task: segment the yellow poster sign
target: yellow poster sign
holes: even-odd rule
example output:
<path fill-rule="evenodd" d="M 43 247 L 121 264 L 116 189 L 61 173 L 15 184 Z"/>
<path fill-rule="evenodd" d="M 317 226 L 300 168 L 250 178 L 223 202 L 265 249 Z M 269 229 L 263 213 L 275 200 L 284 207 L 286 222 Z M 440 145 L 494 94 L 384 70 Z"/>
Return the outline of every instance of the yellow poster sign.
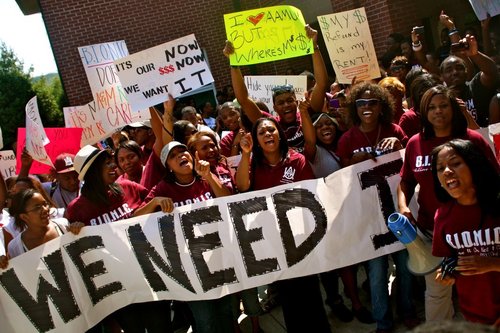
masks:
<path fill-rule="evenodd" d="M 318 20 L 330 58 L 336 74 L 338 82 L 343 83 L 351 83 L 354 76 L 358 80 L 367 80 L 380 77 L 380 72 L 367 18 L 364 7 L 356 9 L 322 16 L 318 16 Z"/>
<path fill-rule="evenodd" d="M 224 15 L 224 19 L 227 38 L 233 45 L 235 49 L 235 53 L 230 56 L 230 65 L 247 65 L 279 60 L 311 54 L 314 52 L 312 41 L 306 36 L 305 29 L 305 21 L 300 10 L 292 6 L 283 5 L 256 9 L 233 13 Z"/>

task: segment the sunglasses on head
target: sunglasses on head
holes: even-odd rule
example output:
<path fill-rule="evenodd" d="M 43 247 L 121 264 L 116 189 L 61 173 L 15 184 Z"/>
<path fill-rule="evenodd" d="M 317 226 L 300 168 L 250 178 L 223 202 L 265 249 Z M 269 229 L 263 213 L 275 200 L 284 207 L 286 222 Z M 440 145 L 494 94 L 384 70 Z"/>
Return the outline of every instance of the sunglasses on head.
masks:
<path fill-rule="evenodd" d="M 273 95 L 276 96 L 285 93 L 293 93 L 294 91 L 294 89 L 292 85 L 286 84 L 288 85 L 282 85 L 276 86 L 272 88 Z"/>
<path fill-rule="evenodd" d="M 371 98 L 373 99 L 358 99 L 355 101 L 356 107 L 360 108 L 361 107 L 368 106 L 370 107 L 378 105 L 379 102 L 381 102 L 377 99 Z"/>
<path fill-rule="evenodd" d="M 406 67 L 402 65 L 397 65 L 395 66 L 391 66 L 390 69 L 392 71 L 399 71 L 404 69 Z"/>

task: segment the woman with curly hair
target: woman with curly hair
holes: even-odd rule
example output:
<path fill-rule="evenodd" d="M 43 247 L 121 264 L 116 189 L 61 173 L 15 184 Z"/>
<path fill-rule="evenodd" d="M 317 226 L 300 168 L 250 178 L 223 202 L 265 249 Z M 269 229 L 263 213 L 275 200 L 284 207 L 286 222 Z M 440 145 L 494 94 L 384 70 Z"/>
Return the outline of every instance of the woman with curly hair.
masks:
<path fill-rule="evenodd" d="M 398 209 L 400 213 L 406 216 L 417 226 L 423 237 L 424 241 L 431 242 L 433 238 L 432 233 L 434 229 L 434 215 L 440 204 L 434 190 L 434 184 L 431 172 L 431 151 L 437 146 L 445 143 L 454 138 L 460 138 L 472 141 L 481 151 L 493 165 L 497 165 L 494 155 L 485 139 L 477 132 L 467 128 L 467 120 L 463 113 L 457 100 L 450 89 L 442 85 L 438 85 L 427 90 L 422 97 L 420 104 L 420 110 L 422 126 L 421 132 L 410 139 L 406 148 L 404 162 L 400 172 L 401 180 L 398 189 Z M 454 313 L 451 297 L 452 290 L 435 282 L 433 276 L 426 274 L 425 311 L 427 321 L 451 319 Z M 420 187 L 417 200 L 419 205 L 418 219 L 415 219 L 408 206 L 418 183 Z"/>
<path fill-rule="evenodd" d="M 499 253 L 500 245 L 493 240 L 497 238 L 500 225 L 500 178 L 497 168 L 493 166 L 479 148 L 467 140 L 455 139 L 436 147 L 432 152 L 432 174 L 434 181 L 434 190 L 438 199 L 443 204 L 436 210 L 432 254 L 441 257 L 458 257 L 457 267 L 452 271 L 439 271 L 435 280 L 445 285 L 455 284 L 461 310 L 465 318 L 469 321 L 492 325 L 500 326 L 500 283 L 500 258 Z"/>
<path fill-rule="evenodd" d="M 392 123 L 393 115 L 393 101 L 391 96 L 387 90 L 375 84 L 369 83 L 363 83 L 353 87 L 348 100 L 349 115 L 354 126 L 341 136 L 338 145 L 338 154 L 341 159 L 341 163 L 344 167 L 350 165 L 403 148 L 407 141 L 407 137 L 401 128 L 397 125 Z"/>
<path fill-rule="evenodd" d="M 407 141 L 407 137 L 401 128 L 397 125 L 392 123 L 393 115 L 393 98 L 387 90 L 375 84 L 369 83 L 363 83 L 353 87 L 348 101 L 350 116 L 354 125 L 340 138 L 338 152 L 344 167 L 403 148 Z M 388 254 L 367 262 L 372 304 L 372 315 L 377 324 L 377 333 L 390 331 L 393 326 L 392 312 L 389 302 L 389 296 L 387 288 Z M 412 277 L 406 266 L 408 255 L 406 249 L 392 254 L 393 259 L 397 267 L 396 273 L 399 302 L 405 325 L 411 328 L 418 323 L 416 316 L 411 293 Z"/>

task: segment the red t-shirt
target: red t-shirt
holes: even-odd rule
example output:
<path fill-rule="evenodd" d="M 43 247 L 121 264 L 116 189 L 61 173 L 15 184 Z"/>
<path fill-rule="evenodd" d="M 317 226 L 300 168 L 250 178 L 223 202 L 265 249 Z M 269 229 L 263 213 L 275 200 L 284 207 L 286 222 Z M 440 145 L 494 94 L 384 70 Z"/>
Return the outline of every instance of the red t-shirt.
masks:
<path fill-rule="evenodd" d="M 399 122 L 399 125 L 408 137 L 411 138 L 412 136 L 421 132 L 422 125 L 421 124 L 420 115 L 416 113 L 415 112 L 413 107 L 412 107 L 401 115 Z"/>
<path fill-rule="evenodd" d="M 462 256 L 470 256 L 474 255 L 496 257 L 500 257 L 500 244 L 497 240 L 500 236 L 500 218 L 486 216 L 481 223 L 482 215 L 479 205 L 463 206 L 452 200 L 436 210 L 432 254 L 439 257 Z M 492 325 L 500 316 L 500 272 L 489 272 L 487 273 L 467 276 L 454 273 L 455 283 L 462 313 L 467 320 Z"/>
<path fill-rule="evenodd" d="M 167 171 L 165 167 L 161 162 L 160 158 L 156 154 L 154 150 L 150 155 L 148 160 L 144 167 L 140 184 L 145 187 L 149 190 L 153 188 L 157 184 L 160 182 L 165 175 Z"/>
<path fill-rule="evenodd" d="M 235 132 L 231 131 L 222 138 L 219 145 L 220 145 L 220 154 L 227 157 L 230 157 L 234 139 L 236 135 L 237 132 Z"/>
<path fill-rule="evenodd" d="M 161 180 L 157 185 L 153 187 L 145 199 L 141 206 L 143 206 L 154 198 L 159 196 L 172 198 L 175 207 L 177 207 L 207 200 L 215 198 L 210 186 L 205 180 L 197 177 L 191 185 L 182 185 Z"/>
<path fill-rule="evenodd" d="M 441 205 L 436 196 L 434 190 L 434 184 L 431 169 L 431 158 L 430 153 L 434 148 L 451 140 L 451 137 L 430 138 L 425 141 L 421 133 L 412 137 L 408 142 L 406 148 L 404 162 L 400 174 L 402 180 L 408 183 L 410 187 L 414 187 L 420 183 L 420 188 L 418 198 L 419 207 L 417 225 L 428 230 L 433 230 L 434 224 L 434 216 L 437 208 Z M 492 152 L 488 144 L 478 132 L 468 129 L 464 139 L 470 140 L 482 150 L 490 161 L 498 168 L 498 165 Z"/>
<path fill-rule="evenodd" d="M 223 185 L 231 191 L 231 193 L 235 193 L 236 188 L 234 184 L 234 180 L 229 167 L 225 161 L 222 161 L 217 164 L 215 171 L 215 175 L 217 176 L 221 183 Z"/>
<path fill-rule="evenodd" d="M 286 124 L 281 120 L 279 116 L 274 117 L 275 119 L 280 125 L 284 132 L 287 139 L 288 145 L 291 148 L 301 153 L 303 152 L 305 142 L 301 124 L 301 119 L 300 114 L 301 113 L 297 112 L 296 117 L 296 122 L 292 124 Z"/>
<path fill-rule="evenodd" d="M 251 176 L 252 182 L 252 190 L 258 190 L 265 189 L 284 184 L 315 178 L 310 165 L 302 154 L 290 149 L 287 158 L 275 166 L 271 166 L 265 163 L 261 163 L 257 165 L 255 171 L 254 169 Z"/>
<path fill-rule="evenodd" d="M 380 129 L 380 136 L 378 127 L 369 132 L 362 132 L 358 126 L 354 126 L 341 136 L 338 145 L 338 156 L 342 159 L 350 159 L 355 153 L 363 151 L 370 153 L 373 151 L 373 147 L 384 138 L 391 137 L 397 137 L 404 147 L 408 140 L 407 136 L 399 126 L 395 124 L 390 124 L 388 125 L 383 125 Z M 388 153 L 390 151 L 381 151 L 377 149 L 375 151 L 375 155 L 378 156 Z M 376 141 L 378 136 L 378 142 Z"/>
<path fill-rule="evenodd" d="M 108 191 L 108 197 L 111 204 L 103 204 L 97 205 L 89 200 L 87 197 L 81 195 L 72 201 L 68 206 L 65 213 L 67 218 L 70 222 L 82 222 L 87 226 L 99 225 L 113 222 L 131 217 L 132 213 L 138 208 L 148 193 L 148 190 L 139 184 L 124 179 L 119 183 L 124 193 L 121 195 L 112 195 Z"/>

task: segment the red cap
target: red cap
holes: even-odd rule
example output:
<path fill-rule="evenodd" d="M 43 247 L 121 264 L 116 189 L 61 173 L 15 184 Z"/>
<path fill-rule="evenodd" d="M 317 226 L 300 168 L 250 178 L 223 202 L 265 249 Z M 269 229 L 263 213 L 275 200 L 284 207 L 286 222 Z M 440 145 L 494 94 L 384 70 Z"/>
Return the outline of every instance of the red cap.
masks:
<path fill-rule="evenodd" d="M 55 158 L 54 164 L 54 168 L 56 173 L 65 173 L 73 171 L 75 171 L 74 166 L 74 162 L 75 154 L 63 153 L 59 155 Z"/>

